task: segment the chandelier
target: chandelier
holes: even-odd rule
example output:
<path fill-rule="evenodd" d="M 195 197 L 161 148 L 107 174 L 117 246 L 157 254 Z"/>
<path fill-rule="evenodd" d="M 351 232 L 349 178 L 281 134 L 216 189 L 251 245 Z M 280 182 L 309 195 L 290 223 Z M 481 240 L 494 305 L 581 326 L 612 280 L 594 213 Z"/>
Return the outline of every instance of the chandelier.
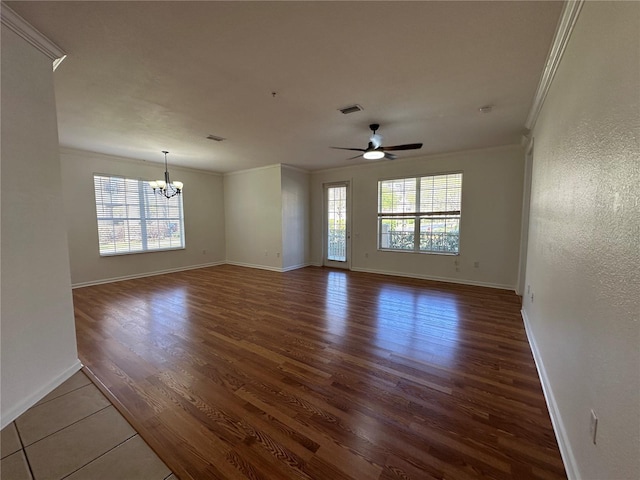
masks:
<path fill-rule="evenodd" d="M 170 180 L 167 163 L 167 157 L 168 151 L 163 151 L 165 158 L 165 167 L 164 180 L 158 180 L 149 182 L 149 184 L 152 188 L 154 192 L 162 195 L 167 198 L 171 198 L 176 195 L 180 194 L 183 188 L 183 183 L 179 181 L 171 182 Z"/>

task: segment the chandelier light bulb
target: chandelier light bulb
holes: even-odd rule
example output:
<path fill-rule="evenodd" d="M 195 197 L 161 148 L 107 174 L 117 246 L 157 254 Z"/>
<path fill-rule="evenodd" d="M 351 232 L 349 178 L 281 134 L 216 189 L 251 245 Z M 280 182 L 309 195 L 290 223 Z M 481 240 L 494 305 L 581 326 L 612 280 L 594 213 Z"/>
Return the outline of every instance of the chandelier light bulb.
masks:
<path fill-rule="evenodd" d="M 171 182 L 169 177 L 167 157 L 168 151 L 162 151 L 165 157 L 165 165 L 164 180 L 157 180 L 149 182 L 149 186 L 153 189 L 153 192 L 161 195 L 167 198 L 171 198 L 176 195 L 180 194 L 183 188 L 183 183 L 179 181 Z"/>

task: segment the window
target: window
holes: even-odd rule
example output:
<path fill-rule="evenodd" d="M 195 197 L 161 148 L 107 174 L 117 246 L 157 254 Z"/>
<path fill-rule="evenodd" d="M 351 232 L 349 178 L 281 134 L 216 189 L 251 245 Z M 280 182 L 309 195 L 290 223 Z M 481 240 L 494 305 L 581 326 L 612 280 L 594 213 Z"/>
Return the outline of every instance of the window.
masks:
<path fill-rule="evenodd" d="M 182 195 L 175 196 L 170 199 L 155 194 L 147 181 L 103 175 L 94 175 L 94 184 L 99 241 L 100 256 L 184 248 L 184 232 Z"/>
<path fill-rule="evenodd" d="M 378 210 L 378 248 L 385 250 L 455 254 L 459 253 L 459 232 L 461 201 L 462 173 L 427 176 L 379 181 Z"/>

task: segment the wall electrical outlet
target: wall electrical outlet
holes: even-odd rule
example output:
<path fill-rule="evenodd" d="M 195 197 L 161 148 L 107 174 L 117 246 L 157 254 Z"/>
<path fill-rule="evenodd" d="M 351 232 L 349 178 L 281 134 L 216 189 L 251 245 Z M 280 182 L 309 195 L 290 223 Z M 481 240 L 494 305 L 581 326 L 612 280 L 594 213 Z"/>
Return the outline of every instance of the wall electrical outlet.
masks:
<path fill-rule="evenodd" d="M 592 441 L 595 446 L 596 443 L 596 438 L 597 432 L 598 418 L 595 413 L 592 409 L 590 412 L 590 434 Z"/>

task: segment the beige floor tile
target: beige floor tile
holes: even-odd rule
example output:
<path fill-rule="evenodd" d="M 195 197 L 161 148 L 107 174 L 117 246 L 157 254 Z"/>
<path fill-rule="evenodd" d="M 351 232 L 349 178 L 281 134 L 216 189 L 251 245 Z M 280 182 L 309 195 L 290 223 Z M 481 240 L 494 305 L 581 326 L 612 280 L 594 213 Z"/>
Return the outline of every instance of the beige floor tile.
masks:
<path fill-rule="evenodd" d="M 27 456 L 36 480 L 56 480 L 62 478 L 94 460 L 136 434 L 134 430 L 112 405 L 92 415 L 31 445 L 26 448 Z"/>
<path fill-rule="evenodd" d="M 164 480 L 171 472 L 167 467 L 138 435 L 137 435 L 69 476 L 66 480 L 110 480 L 114 479 L 123 480 Z"/>
<path fill-rule="evenodd" d="M 171 474 L 163 480 L 178 480 L 176 476 L 173 473 Z"/>
<path fill-rule="evenodd" d="M 88 377 L 82 372 L 78 371 L 71 377 L 58 387 L 52 391 L 37 403 L 36 406 L 51 400 L 65 394 L 82 387 L 91 383 Z"/>
<path fill-rule="evenodd" d="M 18 418 L 15 422 L 24 445 L 27 446 L 100 410 L 111 404 L 93 384 L 85 386 L 30 409 Z"/>
<path fill-rule="evenodd" d="M 22 450 L 21 450 L 5 458 L 0 461 L 0 471 L 2 476 L 2 480 L 32 480 L 33 477 L 31 476 L 26 459 Z"/>
<path fill-rule="evenodd" d="M 3 429 L 0 434 L 0 455 L 2 459 L 14 453 L 22 448 L 22 446 L 14 423 L 12 422 Z"/>

